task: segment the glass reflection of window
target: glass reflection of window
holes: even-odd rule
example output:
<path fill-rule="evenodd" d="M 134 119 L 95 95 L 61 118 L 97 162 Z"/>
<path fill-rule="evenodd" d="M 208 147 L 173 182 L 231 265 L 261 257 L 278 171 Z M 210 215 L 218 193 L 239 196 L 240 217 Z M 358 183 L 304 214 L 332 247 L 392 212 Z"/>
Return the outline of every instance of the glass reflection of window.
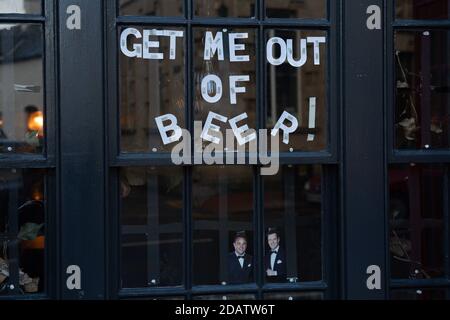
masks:
<path fill-rule="evenodd" d="M 425 1 L 421 0 L 396 0 L 396 19 L 417 19 L 421 20 L 428 19 L 449 19 L 450 15 L 450 4 L 448 0 L 429 0 Z"/>
<path fill-rule="evenodd" d="M 293 0 L 266 0 L 266 13 L 267 17 L 272 18 L 290 18 L 313 19 L 318 19 L 323 18 L 324 20 L 327 16 L 327 0 L 305 0 L 301 1 Z"/>
<path fill-rule="evenodd" d="M 40 14 L 42 11 L 42 0 L 0 0 L 0 14 L 10 14 L 8 13 L 17 14 Z"/>
<path fill-rule="evenodd" d="M 284 249 L 286 255 L 285 259 L 287 275 L 284 279 L 269 276 L 265 278 L 267 282 L 294 282 L 317 281 L 322 279 L 322 234 L 321 191 L 322 175 L 320 166 L 283 166 L 277 176 L 265 177 L 264 184 L 265 231 L 274 228 L 279 232 L 281 240 L 280 247 Z M 266 237 L 265 246 L 265 259 L 269 258 L 270 253 Z"/>
<path fill-rule="evenodd" d="M 183 266 L 182 259 L 183 253 L 182 194 L 183 176 L 181 168 L 150 167 L 152 168 L 123 168 L 120 177 L 120 193 L 122 201 L 122 212 L 121 216 L 122 226 L 122 288 L 181 286 L 183 279 L 182 274 Z"/>
<path fill-rule="evenodd" d="M 255 0 L 235 1 L 237 0 L 194 0 L 195 16 L 208 17 L 223 17 L 246 18 L 251 18 L 256 15 L 256 11 Z"/>
<path fill-rule="evenodd" d="M 389 172 L 390 184 L 390 238 L 391 274 L 392 278 L 413 279 L 423 279 L 438 278 L 445 275 L 444 266 L 444 234 L 446 230 L 444 223 L 444 181 L 448 171 L 443 166 L 415 165 L 392 166 Z"/>
<path fill-rule="evenodd" d="M 450 132 L 449 128 L 450 112 L 450 66 L 449 62 L 450 42 L 450 32 L 442 30 L 423 31 L 397 31 L 395 35 L 396 83 L 396 108 L 395 117 L 396 139 L 396 147 L 400 149 L 440 149 L 450 147 Z"/>
<path fill-rule="evenodd" d="M 183 0 L 119 0 L 119 14 L 122 15 L 151 16 L 181 16 L 183 13 Z"/>
<path fill-rule="evenodd" d="M 44 146 L 44 104 L 43 71 L 43 35 L 42 26 L 34 24 L 16 24 L 10 25 L 0 24 L 0 153 L 42 153 Z"/>
<path fill-rule="evenodd" d="M 229 274 L 228 267 L 229 256 L 234 252 L 233 242 L 235 234 L 241 231 L 245 231 L 247 242 L 246 255 L 254 256 L 253 241 L 253 169 L 249 167 L 198 167 L 193 170 L 193 191 L 192 195 L 194 239 L 193 249 L 194 269 L 194 284 L 199 285 L 213 285 L 228 284 L 228 279 L 233 277 Z M 254 272 L 250 277 L 241 283 L 253 282 Z"/>
<path fill-rule="evenodd" d="M 45 288 L 44 252 L 45 248 L 45 203 L 44 170 L 33 170 L 1 169 L 0 175 L 0 296 L 11 293 L 28 294 L 43 292 Z"/>
<path fill-rule="evenodd" d="M 410 300 L 408 301 L 415 300 L 444 300 L 448 299 L 447 289 L 434 288 L 436 289 L 399 289 L 391 291 L 390 296 L 391 300 Z"/>

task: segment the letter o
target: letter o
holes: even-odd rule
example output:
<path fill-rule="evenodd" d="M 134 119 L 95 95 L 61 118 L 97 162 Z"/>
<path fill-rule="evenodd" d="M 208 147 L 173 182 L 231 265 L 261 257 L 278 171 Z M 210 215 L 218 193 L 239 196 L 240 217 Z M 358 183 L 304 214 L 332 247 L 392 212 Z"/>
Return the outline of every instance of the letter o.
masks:
<path fill-rule="evenodd" d="M 222 86 L 222 82 L 220 78 L 218 76 L 214 75 L 207 75 L 207 76 L 203 78 L 201 85 L 201 92 L 203 99 L 209 103 L 215 103 L 219 101 L 222 97 L 223 93 Z M 211 90 L 208 90 L 208 88 L 211 83 L 212 82 L 213 82 L 215 86 L 215 95 L 213 96 L 209 95 Z"/>
<path fill-rule="evenodd" d="M 270 64 L 277 66 L 281 65 L 282 64 L 286 61 L 287 57 L 287 46 L 285 41 L 281 38 L 277 37 L 272 37 L 267 43 L 267 58 Z M 277 43 L 280 47 L 280 57 L 276 58 L 273 56 L 274 52 L 273 48 Z"/>

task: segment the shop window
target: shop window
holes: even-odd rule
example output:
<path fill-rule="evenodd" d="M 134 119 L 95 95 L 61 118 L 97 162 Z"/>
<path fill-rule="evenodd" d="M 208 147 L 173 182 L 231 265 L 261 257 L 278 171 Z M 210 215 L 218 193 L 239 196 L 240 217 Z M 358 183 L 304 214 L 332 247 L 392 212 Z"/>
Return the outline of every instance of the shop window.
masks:
<path fill-rule="evenodd" d="M 42 10 L 43 0 L 21 0 L 23 1 L 15 0 L 4 0 L 0 2 L 0 14 L 41 14 Z"/>
<path fill-rule="evenodd" d="M 183 0 L 119 0 L 119 14 L 126 16 L 180 16 L 183 14 Z"/>
<path fill-rule="evenodd" d="M 323 18 L 324 20 L 327 16 L 327 1 L 323 0 L 305 0 L 301 1 L 291 0 L 266 0 L 266 13 L 267 17 L 272 18 L 289 18 L 312 19 L 318 19 Z"/>
<path fill-rule="evenodd" d="M 431 0 L 427 1 L 419 0 L 396 0 L 396 17 L 399 19 L 449 19 L 450 15 L 450 5 L 448 0 Z"/>

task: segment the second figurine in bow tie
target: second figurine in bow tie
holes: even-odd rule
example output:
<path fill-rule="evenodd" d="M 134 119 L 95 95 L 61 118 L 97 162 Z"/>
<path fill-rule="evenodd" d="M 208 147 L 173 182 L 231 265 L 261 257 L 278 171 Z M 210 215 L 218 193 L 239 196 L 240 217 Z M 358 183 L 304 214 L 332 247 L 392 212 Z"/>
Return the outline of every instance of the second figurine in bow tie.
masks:
<path fill-rule="evenodd" d="M 281 239 L 279 233 L 276 229 L 269 229 L 267 236 L 267 241 L 270 249 L 266 252 L 265 259 L 265 266 L 266 278 L 268 282 L 274 282 L 278 283 L 282 282 L 286 282 L 286 256 L 284 251 L 280 244 Z"/>
<path fill-rule="evenodd" d="M 247 238 L 244 232 L 240 232 L 236 234 L 234 239 L 233 246 L 235 250 L 229 254 L 228 259 L 228 278 L 227 280 L 228 284 L 240 284 L 249 283 L 253 281 L 253 257 L 246 253 L 247 247 Z"/>

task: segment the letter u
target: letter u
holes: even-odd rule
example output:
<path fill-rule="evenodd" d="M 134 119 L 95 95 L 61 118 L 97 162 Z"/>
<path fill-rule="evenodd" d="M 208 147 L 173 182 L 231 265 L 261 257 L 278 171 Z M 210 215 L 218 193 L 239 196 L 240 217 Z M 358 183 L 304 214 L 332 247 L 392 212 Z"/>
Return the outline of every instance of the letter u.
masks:
<path fill-rule="evenodd" d="M 305 39 L 301 39 L 300 44 L 300 60 L 296 61 L 293 56 L 293 40 L 288 38 L 287 43 L 287 56 L 289 64 L 293 66 L 298 68 L 304 66 L 307 61 L 307 40 Z"/>

